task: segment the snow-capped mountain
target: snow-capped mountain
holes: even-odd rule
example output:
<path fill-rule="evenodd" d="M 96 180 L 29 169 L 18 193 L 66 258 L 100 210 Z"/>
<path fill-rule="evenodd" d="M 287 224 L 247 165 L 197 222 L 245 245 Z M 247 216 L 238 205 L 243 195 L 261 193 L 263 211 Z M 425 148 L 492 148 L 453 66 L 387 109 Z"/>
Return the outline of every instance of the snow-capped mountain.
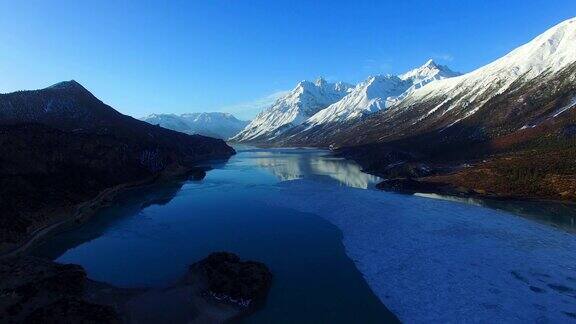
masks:
<path fill-rule="evenodd" d="M 427 116 L 437 112 L 446 113 L 454 109 L 464 113 L 460 117 L 467 118 L 479 110 L 490 99 L 520 84 L 525 83 L 538 77 L 551 77 L 570 64 L 576 62 L 576 18 L 572 18 L 553 27 L 526 44 L 519 47 L 503 57 L 483 67 L 459 77 L 440 81 L 412 92 L 398 105 L 402 107 L 407 107 L 414 104 L 427 101 L 438 101 L 438 98 L 442 98 L 442 102 L 427 112 Z"/>
<path fill-rule="evenodd" d="M 274 105 L 260 113 L 243 131 L 232 139 L 236 141 L 279 142 L 285 137 L 309 130 L 321 125 L 331 125 L 351 121 L 371 114 L 396 104 L 409 93 L 431 82 L 459 75 L 446 67 L 429 60 L 422 66 L 398 76 L 372 76 L 354 87 L 344 83 L 331 84 L 321 79 L 313 83 L 304 80 L 286 96 L 277 100 Z"/>
<path fill-rule="evenodd" d="M 248 126 L 232 139 L 235 141 L 245 141 L 264 140 L 273 138 L 287 129 L 301 124 L 320 110 L 341 99 L 349 92 L 352 86 L 345 83 L 329 83 L 321 78 L 314 82 L 304 81 L 300 82 L 292 91 L 285 96 L 280 98 L 271 106 L 260 113 Z"/>
<path fill-rule="evenodd" d="M 385 108 L 392 104 L 394 99 L 406 91 L 411 85 L 410 81 L 401 80 L 398 76 L 372 76 L 358 85 L 347 95 L 339 101 L 318 112 L 306 121 L 306 127 L 313 127 L 322 124 L 347 121 L 370 114 Z"/>
<path fill-rule="evenodd" d="M 486 141 L 508 134 L 529 130 L 535 132 L 538 125 L 548 125 L 548 132 L 553 129 L 564 132 L 557 127 L 564 127 L 559 124 L 553 127 L 549 125 L 561 117 L 569 114 L 576 96 L 576 18 L 572 18 L 551 28 L 532 40 L 491 63 L 466 74 L 434 81 L 414 89 L 410 89 L 385 110 L 360 120 L 333 128 L 293 134 L 279 143 L 283 145 L 340 146 L 385 142 L 425 136 L 426 145 L 433 147 L 435 139 L 443 144 L 460 141 Z M 398 77 L 407 80 L 412 79 L 418 84 L 430 79 L 425 68 L 419 68 L 422 78 L 411 71 Z"/>
<path fill-rule="evenodd" d="M 401 95 L 394 99 L 394 105 L 404 99 L 407 95 L 420 88 L 434 81 L 455 77 L 461 75 L 461 73 L 453 71 L 448 67 L 444 65 L 439 65 L 431 59 L 420 67 L 407 72 L 398 76 L 402 80 L 410 81 L 412 85 Z"/>
<path fill-rule="evenodd" d="M 460 75 L 460 73 L 452 71 L 451 69 L 444 65 L 439 65 L 431 59 L 424 64 L 420 67 L 409 71 L 398 76 L 401 80 L 409 80 L 415 88 L 419 88 L 426 84 L 431 82 L 437 80 L 454 77 Z"/>
<path fill-rule="evenodd" d="M 430 60 L 420 67 L 397 76 L 372 77 L 347 91 L 346 95 L 306 119 L 306 114 L 287 114 L 292 110 L 273 107 L 263 113 L 244 131 L 248 136 L 236 138 L 240 141 L 253 139 L 277 145 L 338 146 L 372 143 L 413 136 L 423 133 L 440 132 L 450 127 L 467 121 L 466 129 L 471 137 L 484 138 L 534 126 L 552 116 L 564 114 L 572 109 L 575 94 L 572 75 L 569 69 L 576 64 L 576 17 L 554 26 L 525 45 L 521 46 L 499 59 L 474 71 L 461 75 Z M 260 133 L 267 133 L 267 125 L 274 125 L 272 136 L 258 138 Z M 290 122 L 280 121 L 278 116 L 290 116 Z M 542 104 L 545 96 L 549 105 Z M 471 122 L 467 120 L 479 113 Z"/>
<path fill-rule="evenodd" d="M 205 112 L 203 113 L 191 113 L 179 115 L 171 114 L 153 114 L 141 119 L 151 124 L 156 124 L 169 129 L 189 134 L 198 134 L 223 139 L 227 139 L 235 135 L 245 127 L 249 123 L 246 121 L 239 120 L 229 113 L 215 112 Z"/>
<path fill-rule="evenodd" d="M 339 101 L 320 111 L 307 120 L 301 128 L 309 129 L 321 125 L 333 123 L 346 122 L 366 116 L 389 107 L 398 103 L 411 92 L 431 82 L 460 75 L 460 74 L 449 69 L 448 67 L 436 64 L 433 60 L 428 60 L 424 65 L 412 70 L 398 76 L 386 75 L 388 76 L 372 76 L 352 89 L 344 98 Z"/>

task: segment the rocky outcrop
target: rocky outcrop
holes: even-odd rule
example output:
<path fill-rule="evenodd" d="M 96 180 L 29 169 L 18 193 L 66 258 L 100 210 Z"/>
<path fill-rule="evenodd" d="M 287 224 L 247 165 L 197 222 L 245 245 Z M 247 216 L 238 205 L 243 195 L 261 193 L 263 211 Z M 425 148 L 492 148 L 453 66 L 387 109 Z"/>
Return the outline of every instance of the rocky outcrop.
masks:
<path fill-rule="evenodd" d="M 377 184 L 376 187 L 381 190 L 390 191 L 409 194 L 418 193 L 432 193 L 437 192 L 441 190 L 441 185 L 439 184 L 432 183 L 420 181 L 409 178 L 398 178 L 394 179 L 387 179 Z"/>
<path fill-rule="evenodd" d="M 3 323 L 82 323 L 161 322 L 212 323 L 223 323 L 249 314 L 264 302 L 271 286 L 272 275 L 264 264 L 251 261 L 240 261 L 239 257 L 231 253 L 217 252 L 190 266 L 184 277 L 172 286 L 152 289 L 127 289 L 115 287 L 89 279 L 81 266 L 70 264 L 63 264 L 32 257 L 7 258 L 0 261 L 0 317 Z"/>
<path fill-rule="evenodd" d="M 211 254 L 203 260 L 191 266 L 190 271 L 192 275 L 196 275 L 202 277 L 206 280 L 207 285 L 205 293 L 212 298 L 218 301 L 234 304 L 242 308 L 253 308 L 264 300 L 271 286 L 272 275 L 266 266 L 262 263 L 251 261 L 241 261 L 237 255 L 226 252 L 217 252 Z"/>
<path fill-rule="evenodd" d="M 90 283 L 83 268 L 77 265 L 66 265 L 31 257 L 4 259 L 0 263 L 0 316 L 3 322 L 12 323 L 114 323 L 119 322 L 120 318 L 115 308 L 111 305 L 104 305 L 93 303 L 87 296 L 87 291 Z"/>

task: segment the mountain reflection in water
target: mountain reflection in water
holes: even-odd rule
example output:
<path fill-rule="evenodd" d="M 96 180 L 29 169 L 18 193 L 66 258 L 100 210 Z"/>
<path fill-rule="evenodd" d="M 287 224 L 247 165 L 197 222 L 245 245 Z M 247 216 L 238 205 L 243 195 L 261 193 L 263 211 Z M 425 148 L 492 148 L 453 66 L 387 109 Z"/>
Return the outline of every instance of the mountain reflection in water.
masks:
<path fill-rule="evenodd" d="M 380 178 L 369 174 L 363 173 L 358 165 L 343 158 L 331 157 L 327 151 L 310 149 L 304 151 L 300 150 L 296 151 L 292 149 L 283 149 L 265 150 L 253 149 L 253 154 L 252 159 L 255 159 L 258 165 L 274 174 L 279 180 L 284 181 L 307 178 L 315 178 L 319 180 L 323 180 L 336 181 L 338 184 L 356 188 L 366 189 L 371 188 L 380 181 Z"/>

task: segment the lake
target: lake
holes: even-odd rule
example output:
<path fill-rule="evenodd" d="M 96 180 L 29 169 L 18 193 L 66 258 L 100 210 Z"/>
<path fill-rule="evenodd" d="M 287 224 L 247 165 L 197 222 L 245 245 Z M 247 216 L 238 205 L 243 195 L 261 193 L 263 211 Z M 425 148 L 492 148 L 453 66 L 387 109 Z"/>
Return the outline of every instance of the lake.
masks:
<path fill-rule="evenodd" d="M 362 197 L 362 192 L 403 200 L 428 201 L 435 200 L 429 198 L 380 193 L 375 191 L 374 185 L 379 181 L 377 177 L 363 173 L 354 162 L 331 156 L 327 151 L 312 149 L 262 149 L 239 147 L 238 153 L 227 162 L 214 163 L 204 180 L 179 182 L 134 189 L 120 195 L 111 206 L 104 208 L 83 226 L 53 236 L 34 249 L 33 254 L 53 259 L 60 262 L 81 264 L 86 270 L 90 278 L 123 287 L 161 287 L 173 283 L 186 271 L 186 267 L 215 251 L 232 251 L 242 258 L 265 262 L 274 274 L 273 285 L 266 306 L 243 321 L 249 323 L 285 322 L 290 323 L 389 323 L 397 320 L 369 285 L 345 247 L 341 229 L 315 212 L 307 212 L 286 203 L 283 184 L 305 180 L 307 191 L 315 194 L 327 188 L 342 187 L 349 188 Z M 488 202 L 489 206 L 518 213 L 548 224 L 568 229 L 574 226 L 574 208 L 553 203 L 550 208 L 518 202 L 509 204 Z M 451 209 L 455 203 L 438 204 L 439 208 Z"/>

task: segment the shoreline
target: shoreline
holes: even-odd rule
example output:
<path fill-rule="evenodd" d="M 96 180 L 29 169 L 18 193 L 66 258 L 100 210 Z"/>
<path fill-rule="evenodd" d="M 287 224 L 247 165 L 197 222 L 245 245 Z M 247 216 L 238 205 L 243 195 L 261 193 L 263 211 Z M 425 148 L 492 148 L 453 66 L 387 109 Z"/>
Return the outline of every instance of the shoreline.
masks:
<path fill-rule="evenodd" d="M 360 166 L 362 172 L 382 179 L 376 186 L 377 191 L 390 192 L 411 195 L 419 193 L 430 194 L 459 198 L 470 199 L 507 201 L 526 202 L 536 202 L 555 203 L 576 206 L 576 202 L 569 199 L 558 199 L 542 197 L 505 195 L 501 195 L 496 193 L 492 194 L 482 194 L 477 192 L 473 192 L 472 189 L 466 188 L 468 192 L 458 190 L 457 186 L 447 183 L 440 183 L 420 181 L 419 178 L 412 179 L 406 178 L 397 178 L 403 180 L 412 180 L 425 185 L 429 184 L 433 185 L 437 188 L 431 190 L 427 187 L 428 190 L 410 190 L 406 191 L 398 190 L 388 190 L 377 187 L 382 183 L 388 180 L 398 180 L 396 179 L 388 179 L 381 174 L 364 169 L 359 161 L 349 156 L 349 155 L 327 147 L 303 146 L 281 146 L 267 145 L 259 143 L 252 143 L 230 142 L 230 144 L 237 145 L 244 145 L 250 147 L 266 149 L 315 149 L 322 150 L 334 157 L 347 159 L 356 163 Z"/>
<path fill-rule="evenodd" d="M 0 251 L 0 260 L 18 256 L 26 253 L 36 244 L 40 242 L 48 236 L 56 233 L 68 225 L 80 225 L 84 222 L 92 217 L 99 211 L 114 199 L 117 194 L 133 189 L 159 184 L 163 182 L 175 180 L 181 177 L 186 177 L 194 171 L 200 171 L 205 172 L 205 168 L 195 166 L 193 167 L 181 168 L 173 171 L 167 170 L 161 173 L 139 181 L 121 184 L 116 186 L 105 189 L 96 196 L 73 207 L 71 212 L 67 215 L 62 216 L 63 219 L 59 219 L 54 222 L 41 227 L 35 230 L 27 236 L 24 240 L 13 247 L 5 250 Z"/>
<path fill-rule="evenodd" d="M 576 206 L 576 201 L 548 198 L 544 198 L 529 196 L 524 196 L 520 195 L 516 196 L 512 195 L 488 194 L 482 194 L 466 188 L 468 191 L 457 190 L 460 189 L 454 185 L 448 184 L 422 181 L 418 180 L 420 178 L 412 179 L 408 178 L 386 179 L 376 173 L 374 173 L 363 170 L 361 171 L 384 179 L 375 186 L 380 191 L 397 193 L 410 195 L 421 194 L 434 194 L 440 196 L 467 199 L 487 200 L 507 202 L 536 202 L 562 204 L 572 206 Z M 410 181 L 413 183 L 421 183 L 421 188 L 416 187 L 408 190 L 397 190 L 390 188 L 382 188 L 384 183 L 388 181 Z M 430 190 L 430 185 L 437 188 Z"/>
<path fill-rule="evenodd" d="M 468 199 L 508 201 L 516 201 L 554 203 L 570 205 L 576 205 L 576 201 L 568 199 L 552 198 L 549 196 L 538 196 L 518 195 L 493 192 L 482 193 L 472 188 L 460 186 L 454 183 L 446 182 L 429 181 L 426 177 L 412 178 L 405 177 L 397 178 L 386 178 L 377 172 L 370 172 L 362 169 L 362 172 L 376 176 L 383 180 L 376 185 L 376 189 L 387 192 L 393 192 L 407 194 L 413 194 L 418 193 L 433 194 Z M 403 187 L 403 183 L 409 183 L 407 188 L 395 189 L 387 183 L 396 183 Z"/>
<path fill-rule="evenodd" d="M 510 217 L 509 212 L 450 201 L 441 201 L 352 188 L 324 186 L 322 190 L 306 179 L 286 182 L 281 186 L 285 199 L 277 202 L 277 206 L 290 208 L 320 216 L 337 226 L 342 232 L 347 255 L 355 264 L 377 296 L 402 321 L 425 322 L 466 321 L 472 312 L 477 320 L 520 321 L 542 317 L 558 321 L 567 321 L 575 308 L 568 304 L 574 284 L 573 248 L 576 244 L 573 234 L 521 217 Z M 363 221 L 350 221 L 351 214 Z M 365 201 L 360 210 L 357 201 Z M 456 292 L 461 298 L 449 298 Z"/>

